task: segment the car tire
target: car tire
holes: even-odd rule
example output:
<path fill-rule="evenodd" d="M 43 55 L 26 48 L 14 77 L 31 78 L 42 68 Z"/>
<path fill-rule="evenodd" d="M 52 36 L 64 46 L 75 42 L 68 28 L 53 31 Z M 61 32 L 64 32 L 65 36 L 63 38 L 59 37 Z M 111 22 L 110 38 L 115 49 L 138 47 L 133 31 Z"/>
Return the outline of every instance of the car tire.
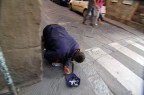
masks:
<path fill-rule="evenodd" d="M 74 10 L 72 8 L 72 4 L 69 4 L 69 10 L 73 11 L 71 10 Z"/>
<path fill-rule="evenodd" d="M 84 9 L 83 14 L 84 17 L 87 11 L 87 9 Z"/>

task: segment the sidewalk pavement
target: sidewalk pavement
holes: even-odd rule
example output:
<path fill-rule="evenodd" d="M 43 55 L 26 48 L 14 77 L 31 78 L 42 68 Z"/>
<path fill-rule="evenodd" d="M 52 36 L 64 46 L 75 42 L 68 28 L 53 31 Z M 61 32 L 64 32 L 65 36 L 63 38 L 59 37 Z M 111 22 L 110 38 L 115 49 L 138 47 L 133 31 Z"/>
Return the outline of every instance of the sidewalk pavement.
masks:
<path fill-rule="evenodd" d="M 108 87 L 99 75 L 95 69 L 92 65 L 94 60 L 88 55 L 86 55 L 86 59 L 84 63 L 83 61 L 83 64 L 75 64 L 75 71 L 74 71 L 77 76 L 81 78 L 81 85 L 78 87 L 74 88 L 70 88 L 66 86 L 65 82 L 65 78 L 61 67 L 52 67 L 48 65 L 43 64 L 43 77 L 42 81 L 38 83 L 31 86 L 25 87 L 20 89 L 20 95 L 113 95 L 113 94 L 109 89 Z M 136 36 L 140 36 L 142 33 L 132 28 L 118 22 L 106 18 L 106 21 L 109 23 L 104 23 L 104 25 L 96 27 L 97 28 L 92 28 L 89 26 L 85 26 L 81 24 L 81 22 L 70 23 L 62 24 L 75 39 L 79 42 L 81 47 L 83 51 L 89 48 L 91 48 L 97 46 L 102 47 L 107 44 L 115 41 L 122 40 L 126 38 Z M 118 34 L 111 35 L 111 33 L 115 33 L 116 30 Z M 95 43 L 93 42 L 94 38 L 96 40 L 97 38 L 97 43 Z M 110 39 L 104 37 L 107 35 Z M 121 32 L 124 31 L 125 31 L 125 33 Z M 107 50 L 107 51 L 111 52 L 108 50 Z"/>
<path fill-rule="evenodd" d="M 139 30 L 137 30 L 131 27 L 117 21 L 105 17 L 104 21 L 105 20 L 105 22 L 106 22 L 113 25 L 125 30 L 126 31 L 133 33 L 133 34 L 137 34 L 137 32 L 140 32 Z M 141 31 L 141 32 L 143 32 Z"/>

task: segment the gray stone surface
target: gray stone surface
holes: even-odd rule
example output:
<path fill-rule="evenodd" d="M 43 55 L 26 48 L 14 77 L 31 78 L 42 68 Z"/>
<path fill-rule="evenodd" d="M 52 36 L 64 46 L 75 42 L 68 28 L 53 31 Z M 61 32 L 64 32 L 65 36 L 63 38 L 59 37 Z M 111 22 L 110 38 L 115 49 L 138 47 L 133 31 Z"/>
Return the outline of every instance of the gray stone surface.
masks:
<path fill-rule="evenodd" d="M 72 94 L 79 95 L 87 95 L 85 94 L 95 95 L 95 94 L 92 87 L 89 85 L 89 81 L 87 80 L 86 75 L 87 74 L 83 73 L 82 69 L 78 69 L 81 68 L 80 65 L 80 64 L 75 65 L 75 71 L 74 71 L 77 76 L 81 78 L 81 85 L 78 87 L 70 88 L 65 85 L 65 78 L 63 74 L 62 68 L 60 67 L 53 67 L 49 65 L 45 64 L 44 65 L 44 73 L 43 80 L 40 82 L 31 86 L 21 89 L 20 92 L 21 95 L 66 95 L 64 94 L 69 95 L 74 95 Z"/>
<path fill-rule="evenodd" d="M 40 79 L 41 69 L 40 71 L 41 66 L 41 62 L 40 45 L 40 37 L 39 33 L 40 23 L 40 9 L 38 0 L 21 0 L 23 1 L 17 0 L 11 0 L 13 1 L 5 0 L 1 0 L 0 13 L 1 13 L 0 18 L 1 22 L 0 23 L 0 45 L 2 48 L 6 61 L 6 63 L 8 66 L 10 73 L 11 74 L 15 84 L 21 86 L 19 85 L 29 84 L 34 82 L 34 80 L 38 80 Z M 0 89 L 3 83 L 0 80 Z"/>
<path fill-rule="evenodd" d="M 107 73 L 107 70 L 100 65 L 102 64 L 99 64 L 99 63 L 95 61 L 93 64 L 93 68 L 94 67 L 96 71 L 106 84 L 110 90 L 111 90 L 114 95 L 130 95 L 129 91 L 124 87 L 123 86 L 123 85 L 119 83 L 117 79 L 112 76 L 108 71 Z"/>
<path fill-rule="evenodd" d="M 120 62 L 125 66 L 132 71 L 138 76 L 143 79 L 144 79 L 144 78 L 143 74 L 144 76 L 143 67 L 141 65 L 136 63 L 135 60 L 133 63 L 133 60 L 128 57 L 117 51 L 113 53 L 111 53 L 111 57 L 112 56 Z"/>

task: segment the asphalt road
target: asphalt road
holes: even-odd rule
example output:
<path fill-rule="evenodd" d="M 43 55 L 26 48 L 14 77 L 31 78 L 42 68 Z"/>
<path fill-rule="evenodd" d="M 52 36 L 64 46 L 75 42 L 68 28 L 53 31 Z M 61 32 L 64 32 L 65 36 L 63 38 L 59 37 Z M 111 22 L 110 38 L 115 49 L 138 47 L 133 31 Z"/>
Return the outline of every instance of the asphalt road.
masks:
<path fill-rule="evenodd" d="M 136 30 L 126 25 L 127 29 L 123 29 L 119 27 L 107 23 L 103 23 L 103 25 L 99 25 L 94 28 L 88 25 L 81 25 L 83 18 L 81 14 L 71 11 L 67 8 L 54 3 L 49 0 L 41 0 L 41 26 L 40 31 L 41 29 L 41 34 L 44 27 L 49 24 L 59 24 L 65 27 L 69 34 L 73 36 L 78 42 L 80 44 L 81 50 L 85 52 L 86 58 L 85 62 L 81 64 L 75 64 L 75 73 L 81 78 L 82 82 L 80 87 L 76 88 L 68 88 L 64 86 L 64 77 L 61 68 L 53 68 L 49 66 L 44 65 L 44 74 L 42 82 L 39 83 L 33 86 L 28 87 L 21 90 L 22 95 L 89 95 L 112 95 L 112 93 L 115 95 L 143 95 L 142 93 L 144 86 L 144 37 L 143 33 Z"/>

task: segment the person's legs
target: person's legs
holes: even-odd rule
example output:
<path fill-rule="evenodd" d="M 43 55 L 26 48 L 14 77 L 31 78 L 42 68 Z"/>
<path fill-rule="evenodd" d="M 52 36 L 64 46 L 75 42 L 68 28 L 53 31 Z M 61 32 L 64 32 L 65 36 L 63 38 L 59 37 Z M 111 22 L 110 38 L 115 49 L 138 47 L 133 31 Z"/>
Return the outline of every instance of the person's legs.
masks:
<path fill-rule="evenodd" d="M 83 22 L 82 22 L 84 25 L 90 12 L 92 8 L 90 7 L 92 6 L 88 6 L 88 8 L 86 14 L 84 16 Z"/>
<path fill-rule="evenodd" d="M 98 15 L 97 21 L 100 21 L 100 12 Z"/>
<path fill-rule="evenodd" d="M 95 25 L 96 17 L 96 8 L 94 6 L 91 11 L 91 14 L 90 25 L 93 26 Z"/>
<path fill-rule="evenodd" d="M 98 21 L 100 25 L 101 23 L 102 25 L 103 18 L 100 12 L 99 17 Z"/>
<path fill-rule="evenodd" d="M 95 25 L 99 25 L 96 23 L 98 23 L 99 15 L 99 11 L 96 9 L 95 8 L 96 12 L 95 23 Z"/>
<path fill-rule="evenodd" d="M 100 13 L 99 17 L 101 21 L 104 21 L 101 13 Z"/>

